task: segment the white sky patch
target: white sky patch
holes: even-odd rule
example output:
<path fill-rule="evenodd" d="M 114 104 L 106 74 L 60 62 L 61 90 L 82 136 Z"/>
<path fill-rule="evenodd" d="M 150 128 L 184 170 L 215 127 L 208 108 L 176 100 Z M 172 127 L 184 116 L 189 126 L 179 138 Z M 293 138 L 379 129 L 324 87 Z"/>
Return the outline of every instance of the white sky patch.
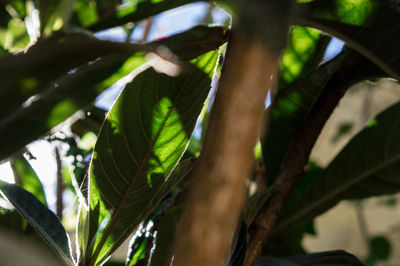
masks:
<path fill-rule="evenodd" d="M 0 180 L 10 183 L 14 183 L 14 175 L 11 166 L 9 162 L 7 162 L 5 163 L 0 165 Z"/>
<path fill-rule="evenodd" d="M 29 160 L 29 162 L 41 181 L 46 195 L 46 199 L 51 210 L 55 210 L 56 204 L 56 179 L 57 169 L 54 152 L 54 148 L 46 141 L 40 140 L 29 145 L 28 148 L 32 155 L 36 157 L 36 160 Z"/>

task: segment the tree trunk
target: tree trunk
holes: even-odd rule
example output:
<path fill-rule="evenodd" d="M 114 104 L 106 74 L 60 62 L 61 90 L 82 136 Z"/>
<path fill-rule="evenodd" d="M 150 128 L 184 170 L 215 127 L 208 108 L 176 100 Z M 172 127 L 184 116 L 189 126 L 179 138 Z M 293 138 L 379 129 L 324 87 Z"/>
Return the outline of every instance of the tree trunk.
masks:
<path fill-rule="evenodd" d="M 228 256 L 232 240 L 244 202 L 247 182 L 253 160 L 253 150 L 259 135 L 259 130 L 265 108 L 265 100 L 268 90 L 274 86 L 278 65 L 279 53 L 267 50 L 263 43 L 252 38 L 242 31 L 233 31 L 230 40 L 224 65 L 201 156 L 194 173 L 193 182 L 177 232 L 174 252 L 173 265 L 178 266 L 189 265 L 193 266 L 197 265 L 220 266 L 224 264 Z"/>

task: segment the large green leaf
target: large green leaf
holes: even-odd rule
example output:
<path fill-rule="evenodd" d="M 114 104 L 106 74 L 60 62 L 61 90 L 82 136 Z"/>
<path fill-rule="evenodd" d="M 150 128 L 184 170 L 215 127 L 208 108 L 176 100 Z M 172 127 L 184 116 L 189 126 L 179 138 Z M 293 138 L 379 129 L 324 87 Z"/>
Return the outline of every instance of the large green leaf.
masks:
<path fill-rule="evenodd" d="M 153 69 L 147 69 L 136 77 L 122 92 L 109 113 L 98 138 L 90 168 L 89 204 L 90 208 L 89 223 L 89 246 L 86 252 L 86 263 L 90 265 L 96 265 L 105 259 L 138 225 L 157 205 L 163 197 L 164 187 L 169 185 L 170 180 L 169 175 L 176 165 L 186 148 L 196 121 L 210 88 L 211 80 L 218 57 L 218 52 L 212 51 L 184 65 L 178 77 L 172 77 L 158 73 Z"/>
<path fill-rule="evenodd" d="M 353 255 L 341 250 L 331 251 L 314 253 L 302 255 L 295 256 L 288 258 L 275 258 L 263 257 L 257 260 L 254 264 L 254 266 L 317 266 L 331 266 L 335 265 L 348 266 L 362 266 L 363 264 Z"/>
<path fill-rule="evenodd" d="M 102 19 L 96 23 L 89 26 L 89 29 L 93 31 L 98 31 L 132 22 L 137 22 L 143 19 L 174 8 L 191 3 L 199 1 L 200 0 L 162 0 L 154 1 L 142 0 L 137 1 L 133 1 L 129 2 L 120 8 L 116 9 L 112 14 Z"/>
<path fill-rule="evenodd" d="M 374 119 L 366 128 L 353 138 L 316 180 L 302 199 L 292 206 L 285 216 L 281 217 L 276 226 L 276 232 L 284 231 L 292 227 L 300 226 L 327 210 L 343 199 L 347 199 L 364 198 L 378 195 L 394 193 L 400 191 L 400 182 L 398 176 L 400 169 L 400 103 L 397 103 L 383 112 Z"/>
<path fill-rule="evenodd" d="M 51 247 L 63 261 L 67 265 L 75 265 L 71 254 L 68 236 L 65 230 L 54 213 L 52 212 L 38 200 L 35 196 L 23 189 L 15 185 L 0 181 L 0 191 L 3 196 L 10 201 L 16 209 L 34 228 L 47 242 Z"/>
<path fill-rule="evenodd" d="M 400 5 L 398 1 L 378 0 L 316 0 L 310 2 L 299 4 L 300 12 L 301 16 L 297 19 L 296 23 L 306 26 L 320 29 L 343 40 L 350 46 L 374 62 L 383 69 L 391 76 L 400 80 L 400 38 L 398 38 L 400 30 Z"/>
<path fill-rule="evenodd" d="M 31 193 L 41 202 L 45 205 L 47 205 L 46 199 L 42 184 L 39 179 L 36 173 L 28 161 L 21 155 L 14 159 L 12 161 L 11 165 L 14 173 L 15 183 L 26 190 Z"/>
<path fill-rule="evenodd" d="M 68 54 L 76 50 L 79 57 L 78 48 L 81 44 L 83 51 L 93 49 L 99 46 L 103 47 L 98 51 L 92 53 L 92 58 L 109 53 L 119 53 L 123 55 L 112 55 L 80 68 L 75 72 L 58 79 L 53 83 L 34 101 L 0 121 L 0 161 L 4 159 L 27 144 L 44 134 L 57 125 L 65 120 L 81 108 L 92 102 L 99 94 L 113 84 L 119 79 L 128 74 L 145 60 L 141 54 L 130 56 L 134 51 L 152 51 L 161 46 L 165 46 L 184 59 L 192 59 L 205 52 L 216 49 L 226 41 L 226 34 L 224 29 L 220 27 L 212 27 L 198 26 L 187 31 L 162 40 L 144 45 L 125 44 L 88 39 L 74 39 L 70 48 L 60 45 L 59 49 L 64 48 L 70 51 L 59 52 L 61 54 L 46 57 L 42 63 L 37 57 L 40 53 L 32 57 L 10 59 L 14 68 L 25 65 L 30 65 L 27 69 L 15 70 L 15 72 L 21 71 L 21 74 L 11 74 L 11 79 L 19 77 L 26 71 L 31 71 L 36 74 L 35 69 L 40 73 L 51 72 L 51 60 L 75 55 Z M 0 74 L 3 70 L 8 73 L 7 67 L 2 68 L 2 59 L 0 59 Z M 11 101 L 7 95 L 4 99 Z M 89 49 L 90 43 L 93 47 Z"/>

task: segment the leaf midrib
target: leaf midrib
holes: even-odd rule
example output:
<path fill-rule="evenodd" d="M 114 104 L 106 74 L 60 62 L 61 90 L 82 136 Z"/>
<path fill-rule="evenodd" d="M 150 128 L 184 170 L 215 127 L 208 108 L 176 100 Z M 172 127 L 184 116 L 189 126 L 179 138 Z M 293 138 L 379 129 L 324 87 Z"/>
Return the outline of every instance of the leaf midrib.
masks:
<path fill-rule="evenodd" d="M 291 224 L 299 218 L 303 217 L 317 207 L 344 191 L 348 189 L 365 178 L 367 178 L 371 175 L 396 162 L 396 161 L 400 161 L 400 153 L 391 159 L 384 161 L 376 167 L 371 168 L 362 174 L 355 178 L 350 180 L 346 185 L 342 186 L 337 189 L 332 191 L 323 197 L 311 204 L 307 207 L 303 209 L 295 215 L 285 221 L 280 223 L 276 228 L 275 232 L 280 232 L 282 229 Z"/>
<path fill-rule="evenodd" d="M 105 242 L 110 234 L 113 227 L 127 200 L 134 187 L 135 182 L 137 178 L 141 173 L 145 164 L 149 158 L 153 150 L 153 148 L 165 125 L 168 119 L 175 107 L 176 100 L 180 97 L 180 95 L 185 88 L 186 84 L 192 75 L 193 70 L 192 68 L 192 72 L 188 74 L 188 76 L 185 81 L 181 88 L 178 92 L 172 104 L 172 106 L 169 110 L 159 129 L 156 134 L 153 140 L 149 143 L 150 145 L 147 151 L 130 184 L 115 212 L 110 216 L 110 222 L 105 230 L 99 243 L 97 246 L 89 264 L 90 265 L 95 265 L 98 256 Z M 159 84 L 157 89 L 159 91 Z M 140 86 L 140 90 L 143 88 Z"/>

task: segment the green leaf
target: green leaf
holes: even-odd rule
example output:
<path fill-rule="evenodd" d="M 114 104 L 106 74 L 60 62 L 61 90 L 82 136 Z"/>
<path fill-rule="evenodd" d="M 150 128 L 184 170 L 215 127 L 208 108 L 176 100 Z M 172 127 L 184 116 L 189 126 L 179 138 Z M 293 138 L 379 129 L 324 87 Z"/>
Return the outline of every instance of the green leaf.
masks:
<path fill-rule="evenodd" d="M 48 89 L 55 80 L 67 75 L 69 71 L 86 64 L 98 58 L 116 54 L 130 56 L 134 53 L 143 52 L 152 52 L 156 53 L 159 46 L 165 46 L 183 59 L 191 59 L 196 57 L 205 52 L 216 49 L 226 41 L 226 33 L 224 28 L 220 27 L 215 27 L 197 26 L 185 32 L 171 36 L 167 38 L 146 44 L 123 43 L 100 40 L 86 34 L 76 33 L 58 33 L 38 43 L 29 49 L 27 53 L 22 53 L 0 57 L 0 73 L 2 88 L 0 91 L 0 99 L 7 99 L 1 101 L 0 110 L 0 119 L 12 112 L 31 96 L 42 92 Z"/>
<path fill-rule="evenodd" d="M 298 26 L 294 26 L 291 30 L 287 46 L 282 56 L 280 64 L 280 79 L 278 84 L 278 88 L 282 88 L 298 79 L 303 77 L 317 67 L 321 60 L 325 51 L 325 49 L 330 39 L 328 36 L 322 34 L 318 31 L 314 29 Z"/>
<path fill-rule="evenodd" d="M 64 26 L 68 24 L 70 18 L 74 10 L 74 7 L 76 0 L 62 0 L 60 1 L 55 1 L 56 4 L 53 11 L 51 13 L 49 12 L 48 18 L 46 22 L 45 21 L 44 31 L 45 35 L 50 35 L 53 31 L 57 31 L 61 30 Z M 47 4 L 48 4 L 49 0 L 46 0 Z"/>
<path fill-rule="evenodd" d="M 32 52 L 31 57 L 8 57 L 0 59 L 0 74 L 11 78 L 2 83 L 5 87 L 10 86 L 20 78 L 28 71 L 44 77 L 45 82 L 70 68 L 63 66 L 52 70 L 52 62 L 64 61 L 65 57 L 83 56 L 84 58 L 72 60 L 70 66 L 78 62 L 82 63 L 87 59 L 112 53 L 118 53 L 122 55 L 113 55 L 107 56 L 93 63 L 80 68 L 73 73 L 58 79 L 46 88 L 37 100 L 27 105 L 0 121 L 0 161 L 44 134 L 79 110 L 95 100 L 98 95 L 121 78 L 128 74 L 145 60 L 141 53 L 132 56 L 132 52 L 153 51 L 162 46 L 166 46 L 178 55 L 186 59 L 192 59 L 205 52 L 216 49 L 226 41 L 226 31 L 220 27 L 208 27 L 200 26 L 162 40 L 144 45 L 137 45 L 102 41 L 91 38 L 82 38 L 74 35 L 67 38 L 59 46 L 51 44 L 38 48 L 37 52 Z M 13 102 L 8 97 L 15 98 L 7 94 L 4 99 L 8 102 Z M 43 62 L 39 60 L 41 53 L 45 54 Z M 8 67 L 3 67 L 3 63 L 9 63 Z M 51 51 L 44 53 L 47 46 Z M 15 73 L 11 73 L 9 69 L 14 69 Z M 53 52 L 57 55 L 46 55 Z M 89 50 L 98 50 L 93 53 Z M 84 56 L 85 51 L 90 53 Z M 64 46 L 66 42 L 70 47 Z M 65 51 L 56 51 L 65 49 Z"/>
<path fill-rule="evenodd" d="M 359 81 L 378 76 L 382 76 L 382 72 L 371 62 L 350 49 L 348 49 L 336 57 L 328 62 L 320 66 L 317 70 L 279 90 L 275 98 L 268 111 L 269 119 L 268 130 L 262 142 L 263 159 L 266 166 L 266 171 L 268 183 L 272 183 L 278 173 L 282 161 L 290 144 L 296 133 L 301 127 L 303 123 L 325 89 L 326 90 L 345 90 L 352 85 Z"/>
<path fill-rule="evenodd" d="M 155 225 L 150 226 L 150 220 L 146 219 L 142 226 L 137 230 L 129 245 L 129 249 L 126 261 L 126 265 L 129 266 L 142 265 L 147 264 L 151 254 L 151 249 L 153 248 L 154 244 L 153 245 L 155 234 Z"/>
<path fill-rule="evenodd" d="M 197 0 L 160 0 L 154 1 L 140 0 L 138 1 L 132 1 L 127 3 L 124 8 L 120 8 L 116 9 L 114 13 L 102 19 L 96 23 L 88 27 L 91 31 L 98 31 L 132 22 L 134 23 L 146 18 L 171 9 L 184 5 L 199 1 Z"/>
<path fill-rule="evenodd" d="M 68 236 L 65 230 L 53 212 L 52 212 L 37 199 L 34 195 L 15 185 L 0 181 L 0 191 L 3 196 L 10 201 L 16 209 L 34 228 L 47 242 L 50 246 L 53 249 L 66 265 L 75 265 L 71 254 Z"/>
<path fill-rule="evenodd" d="M 368 257 L 374 260 L 383 260 L 383 261 L 388 259 L 391 253 L 391 245 L 387 237 L 383 236 L 375 236 L 369 240 L 369 253 Z"/>
<path fill-rule="evenodd" d="M 35 3 L 36 7 L 39 11 L 41 28 L 41 33 L 48 24 L 51 19 L 53 14 L 56 12 L 59 2 L 63 2 L 63 0 L 59 1 L 55 0 L 36 0 Z"/>
<path fill-rule="evenodd" d="M 272 183 L 278 172 L 279 168 L 292 139 L 295 135 L 296 131 L 302 124 L 313 107 L 319 96 L 331 79 L 333 75 L 339 71 L 342 65 L 344 60 L 347 55 L 344 53 L 329 61 L 307 76 L 297 81 L 278 91 L 275 99 L 269 109 L 269 129 L 262 142 L 263 159 L 266 166 L 266 171 L 268 183 Z"/>
<path fill-rule="evenodd" d="M 28 33 L 23 19 L 16 17 L 9 19 L 6 27 L 0 29 L 0 42 L 5 49 L 11 52 L 21 51 L 26 48 L 30 41 Z"/>
<path fill-rule="evenodd" d="M 151 257 L 150 266 L 166 266 L 170 265 L 172 249 L 171 251 L 171 244 L 174 238 L 176 231 L 176 227 L 178 223 L 180 216 L 180 210 L 169 210 L 166 214 L 162 216 L 159 222 L 158 227 L 155 243 L 156 247 Z"/>
<path fill-rule="evenodd" d="M 27 191 L 31 193 L 42 203 L 47 206 L 46 198 L 45 195 L 42 184 L 39 179 L 36 173 L 33 169 L 29 162 L 21 155 L 14 159 L 11 164 L 15 179 L 15 183 Z"/>
<path fill-rule="evenodd" d="M 76 2 L 75 7 L 75 11 L 81 25 L 85 27 L 86 27 L 93 24 L 98 21 L 98 15 L 96 7 L 96 1 L 92 0 L 80 0 Z"/>
<path fill-rule="evenodd" d="M 374 119 L 375 123 L 372 123 L 352 139 L 316 180 L 303 198 L 288 211 L 286 216 L 282 217 L 278 222 L 276 228 L 277 232 L 288 230 L 288 228 L 300 226 L 332 207 L 341 200 L 346 199 L 357 199 L 386 194 L 394 193 L 400 191 L 400 183 L 398 179 L 398 174 L 400 170 L 400 140 L 398 137 L 400 134 L 400 103 L 397 103 L 383 112 Z"/>
<path fill-rule="evenodd" d="M 374 0 L 315 0 L 315 1 L 299 4 L 298 7 L 301 15 L 296 22 L 301 25 L 316 28 L 326 32 L 343 40 L 350 46 L 374 62 L 392 77 L 400 80 L 400 38 L 398 38 L 400 30 L 400 14 L 399 3 L 394 1 Z"/>
<path fill-rule="evenodd" d="M 331 251 L 315 253 L 308 254 L 295 256 L 288 258 L 273 258 L 263 257 L 257 260 L 254 264 L 254 266 L 306 266 L 330 266 L 334 265 L 351 266 L 362 266 L 363 264 L 353 255 L 341 250 Z"/>
<path fill-rule="evenodd" d="M 109 56 L 94 63 L 81 68 L 73 74 L 66 76 L 57 81 L 58 85 L 50 88 L 36 101 L 0 121 L 0 141 L 2 148 L 0 152 L 0 160 L 6 158 L 32 141 L 38 138 L 68 118 L 80 109 L 84 107 L 95 99 L 99 94 L 110 86 L 117 80 L 130 73 L 132 70 L 143 62 L 143 57 L 137 56 L 128 57 L 124 56 Z"/>
<path fill-rule="evenodd" d="M 90 265 L 96 265 L 104 260 L 138 225 L 141 221 L 151 213 L 168 191 L 164 188 L 170 185 L 171 180 L 170 173 L 175 167 L 187 146 L 196 121 L 210 88 L 211 80 L 218 57 L 218 52 L 212 51 L 183 66 L 180 75 L 173 77 L 158 73 L 153 69 L 149 68 L 137 76 L 123 91 L 108 114 L 107 118 L 100 132 L 91 163 L 90 171 L 89 204 L 90 208 L 89 225 L 89 246 L 86 252 L 86 262 Z"/>

